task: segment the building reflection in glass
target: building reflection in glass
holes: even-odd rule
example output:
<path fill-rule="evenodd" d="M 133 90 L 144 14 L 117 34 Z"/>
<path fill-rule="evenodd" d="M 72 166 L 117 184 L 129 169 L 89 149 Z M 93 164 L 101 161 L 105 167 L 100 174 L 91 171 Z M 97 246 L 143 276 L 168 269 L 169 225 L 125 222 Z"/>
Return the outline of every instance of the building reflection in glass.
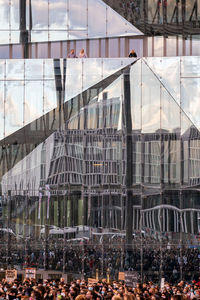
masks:
<path fill-rule="evenodd" d="M 95 276 L 97 268 L 102 279 L 109 271 L 111 278 L 117 278 L 118 272 L 130 269 L 136 270 L 143 279 L 152 279 L 156 280 L 164 275 L 169 280 L 175 280 L 199 273 L 199 238 L 200 222 L 199 185 L 200 135 L 195 123 L 195 114 L 189 119 L 183 108 L 189 109 L 181 100 L 184 96 L 185 90 L 181 82 L 180 91 L 180 98 L 175 99 L 174 86 L 170 85 L 170 80 L 166 75 L 171 67 L 169 59 L 162 59 L 162 79 L 159 75 L 159 64 L 153 70 L 152 59 L 139 59 L 116 69 L 116 60 L 111 60 L 108 74 L 82 90 L 66 101 L 69 71 L 65 60 L 61 65 L 59 60 L 45 66 L 44 70 L 49 70 L 53 67 L 55 79 L 55 87 L 46 97 L 45 102 L 56 97 L 57 106 L 35 119 L 34 111 L 30 112 L 34 120 L 1 141 L 1 225 L 0 235 L 1 251 L 1 265 L 17 266 L 21 268 L 28 265 L 46 269 L 78 273 L 89 277 Z M 190 57 L 181 60 L 177 57 L 177 63 L 181 64 L 182 74 L 176 69 L 176 77 L 184 76 L 185 80 L 193 74 L 195 87 L 197 70 L 194 62 L 197 58 Z M 40 65 L 33 75 L 26 70 L 30 81 L 40 75 Z M 53 73 L 45 73 L 42 76 L 45 88 Z M 87 83 L 86 74 L 93 74 L 80 65 L 83 75 L 83 84 Z M 19 79 L 17 87 L 21 84 Z"/>

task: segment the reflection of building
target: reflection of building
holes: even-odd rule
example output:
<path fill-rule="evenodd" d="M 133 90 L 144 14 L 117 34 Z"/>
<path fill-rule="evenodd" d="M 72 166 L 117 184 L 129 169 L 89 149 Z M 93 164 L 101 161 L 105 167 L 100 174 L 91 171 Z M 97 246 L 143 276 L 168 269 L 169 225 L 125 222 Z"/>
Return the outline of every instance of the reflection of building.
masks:
<path fill-rule="evenodd" d="M 55 22 L 38 24 L 37 30 L 26 26 L 20 33 L 21 37 L 28 35 L 28 41 L 12 39 L 13 28 L 9 26 L 10 38 L 10 49 L 23 48 L 25 57 L 33 57 L 34 52 L 36 59 L 0 60 L 0 98 L 3 104 L 0 113 L 0 166 L 2 209 L 0 239 L 2 255 L 1 264 L 37 266 L 41 268 L 67 271 L 82 272 L 92 277 L 97 267 L 103 277 L 109 266 L 113 278 L 117 277 L 117 271 L 132 268 L 136 270 L 143 276 L 161 276 L 164 270 L 170 279 L 172 272 L 171 265 L 175 265 L 180 276 L 185 276 L 181 261 L 184 255 L 198 259 L 200 220 L 199 190 L 200 178 L 199 87 L 199 57 L 119 58 L 99 58 L 98 56 L 119 56 L 127 50 L 127 38 L 149 40 L 148 36 L 142 36 L 138 30 L 101 1 L 59 0 L 60 5 L 69 5 L 69 20 L 74 21 L 72 13 L 83 2 L 88 4 L 87 29 L 80 22 L 77 12 L 72 40 L 71 29 Z M 91 11 L 99 4 L 106 13 L 108 27 L 106 32 L 101 30 L 102 22 L 97 22 L 93 32 L 90 26 Z M 73 48 L 82 48 L 89 49 L 93 45 L 87 59 L 66 59 L 66 52 Z M 61 59 L 38 59 L 44 45 L 50 57 L 59 52 Z M 54 1 L 43 1 L 49 14 Z M 116 53 L 116 46 L 109 48 L 115 38 L 119 42 Z M 193 270 L 193 266 L 188 263 L 185 270 L 189 272 Z M 32 0 L 33 8 L 33 16 L 38 3 Z M 97 48 L 98 55 L 94 58 L 90 54 Z M 17 1 L 10 2 L 14 5 L 18 5 Z M 92 268 L 90 260 L 95 261 Z"/>

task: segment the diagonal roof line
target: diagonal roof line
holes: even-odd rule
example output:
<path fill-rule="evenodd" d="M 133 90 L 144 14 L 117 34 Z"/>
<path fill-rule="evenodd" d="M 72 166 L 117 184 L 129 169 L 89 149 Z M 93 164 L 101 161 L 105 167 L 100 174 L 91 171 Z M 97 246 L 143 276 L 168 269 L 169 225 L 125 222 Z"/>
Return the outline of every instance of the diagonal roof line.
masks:
<path fill-rule="evenodd" d="M 154 71 L 148 64 L 146 60 L 143 57 L 142 60 L 146 65 L 149 69 L 154 75 L 158 80 L 162 86 L 167 92 L 175 102 L 180 109 L 185 115 L 188 119 L 198 132 L 200 135 L 200 132 L 196 125 L 195 125 L 191 119 L 179 104 L 171 93 L 168 89 L 160 79 L 159 77 Z"/>

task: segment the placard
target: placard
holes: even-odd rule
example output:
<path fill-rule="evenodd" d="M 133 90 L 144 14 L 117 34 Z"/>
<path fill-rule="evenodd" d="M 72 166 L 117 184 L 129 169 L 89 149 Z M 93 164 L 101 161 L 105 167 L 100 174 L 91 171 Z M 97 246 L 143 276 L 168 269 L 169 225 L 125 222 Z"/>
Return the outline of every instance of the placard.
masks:
<path fill-rule="evenodd" d="M 26 268 L 25 271 L 25 278 L 34 279 L 36 279 L 36 269 L 34 268 Z"/>
<path fill-rule="evenodd" d="M 139 280 L 139 274 L 135 271 L 126 271 L 125 274 L 125 284 L 130 287 L 135 288 Z"/>
<path fill-rule="evenodd" d="M 15 280 L 16 278 L 17 280 L 17 270 L 13 269 L 11 270 L 6 270 L 6 280 L 9 282 L 11 282 Z"/>
<path fill-rule="evenodd" d="M 118 275 L 118 280 L 123 280 L 124 282 L 125 278 L 125 273 L 123 272 L 119 272 Z"/>
<path fill-rule="evenodd" d="M 161 286 L 160 284 L 162 290 L 163 287 L 164 289 L 165 282 L 165 278 L 161 278 Z"/>
<path fill-rule="evenodd" d="M 98 281 L 94 278 L 88 278 L 88 284 L 96 284 Z"/>

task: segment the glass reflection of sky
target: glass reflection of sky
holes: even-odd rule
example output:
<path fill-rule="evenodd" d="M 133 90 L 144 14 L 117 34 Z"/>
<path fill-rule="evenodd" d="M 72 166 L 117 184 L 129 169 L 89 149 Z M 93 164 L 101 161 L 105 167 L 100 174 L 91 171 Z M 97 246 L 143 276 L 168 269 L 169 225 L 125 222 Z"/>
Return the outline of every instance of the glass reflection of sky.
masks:
<path fill-rule="evenodd" d="M 73 40 L 90 38 L 109 37 L 129 35 L 142 35 L 142 33 L 126 20 L 109 7 L 101 0 L 34 0 L 26 2 L 26 28 L 29 33 L 31 43 L 32 42 L 59 41 L 64 40 Z M 10 6 L 8 1 L 0 0 L 0 44 L 19 43 L 20 39 L 19 23 L 20 13 L 18 0 L 11 0 Z M 32 14 L 32 18 L 30 18 L 30 10 Z M 31 10 L 29 6 L 31 2 Z M 33 23 L 29 23 L 31 19 Z"/>
<path fill-rule="evenodd" d="M 196 65 L 200 65 L 200 58 L 196 57 L 185 57 L 184 59 L 176 58 L 162 58 L 159 63 L 157 58 L 141 59 L 130 68 L 132 128 L 146 133 L 155 132 L 161 129 L 171 132 L 175 132 L 180 131 L 184 133 L 193 125 L 200 127 L 199 104 L 200 91 L 199 72 Z M 0 112 L 0 137 L 2 138 L 16 131 L 22 127 L 52 110 L 57 107 L 58 100 L 56 90 L 54 65 L 56 63 L 51 59 L 44 60 L 39 59 L 35 60 L 0 60 L 0 100 L 2 104 Z M 65 81 L 63 71 L 65 63 L 63 59 L 57 60 L 56 69 L 56 74 L 60 76 L 62 87 L 65 82 L 65 91 L 64 100 L 65 102 L 75 97 L 84 91 L 128 65 L 135 60 L 126 59 L 68 59 L 66 62 L 66 76 Z M 121 78 L 121 83 L 110 85 L 108 98 L 112 98 L 121 97 L 123 90 L 123 81 Z M 102 93 L 100 91 L 98 99 L 99 103 L 103 97 Z M 119 113 L 121 116 L 122 108 Z M 176 66 L 173 70 L 173 65 Z M 170 72 L 172 75 L 170 79 Z"/>

